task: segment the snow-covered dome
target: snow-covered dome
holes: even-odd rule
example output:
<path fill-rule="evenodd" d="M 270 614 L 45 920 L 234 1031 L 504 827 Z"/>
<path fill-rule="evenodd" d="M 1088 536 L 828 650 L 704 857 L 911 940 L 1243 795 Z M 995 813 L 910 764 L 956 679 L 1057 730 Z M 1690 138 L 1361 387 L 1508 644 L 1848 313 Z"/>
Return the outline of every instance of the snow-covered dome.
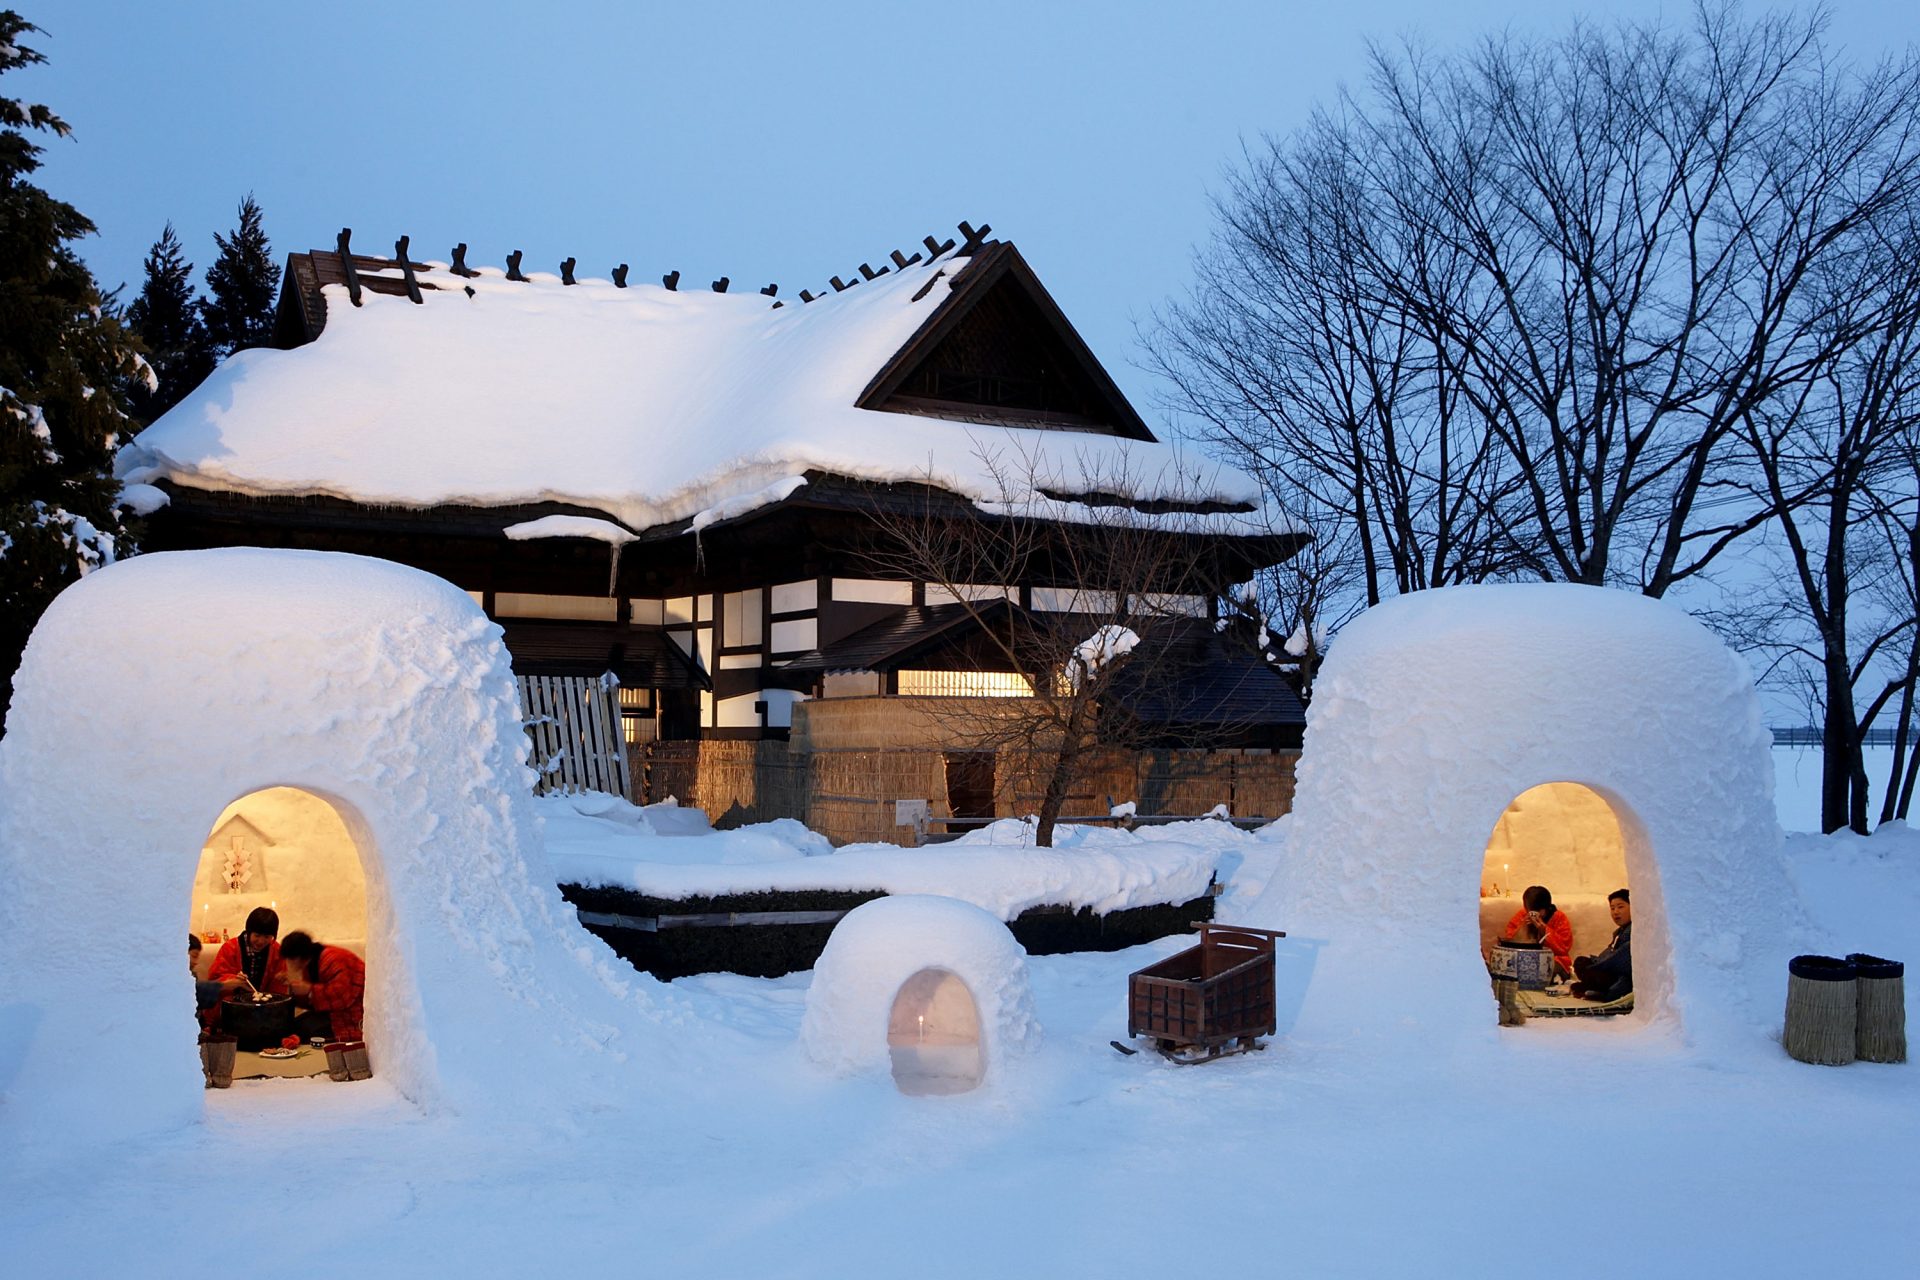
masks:
<path fill-rule="evenodd" d="M 61 595 L 38 624 L 24 655 L 0 752 L 0 983 L 0 1114 L 102 1133 L 124 1132 L 194 1120 L 204 1107 L 184 949 L 201 850 L 215 821 L 235 798 L 269 787 L 299 787 L 334 807 L 364 866 L 369 980 L 366 1031 L 377 1074 L 420 1102 L 457 1105 L 562 1092 L 620 1056 L 602 1052 L 632 1015 L 619 1001 L 633 987 L 561 903 L 554 885 L 528 870 L 538 839 L 515 688 L 498 630 L 464 593 L 436 577 L 383 561 L 335 554 L 236 549 L 142 556 L 90 575 Z"/>
<path fill-rule="evenodd" d="M 1495 1019 L 1476 931 L 1488 838 L 1512 800 L 1541 783 L 1580 783 L 1604 800 L 1618 820 L 1632 902 L 1636 1013 L 1681 1024 L 1690 1035 L 1739 1025 L 1744 1035 L 1776 1013 L 1780 976 L 1797 928 L 1772 801 L 1771 745 L 1746 664 L 1675 606 L 1626 592 L 1571 585 L 1527 584 L 1451 588 L 1398 597 L 1369 611 L 1337 636 L 1316 684 L 1298 777 L 1288 856 L 1255 907 L 1256 923 L 1289 931 L 1291 948 L 1314 956 L 1298 1027 L 1338 1034 L 1360 1025 L 1492 1028 Z M 1599 952 L 1608 939 L 1575 939 L 1575 954 Z"/>
<path fill-rule="evenodd" d="M 919 1041 L 938 1047 L 966 1041 L 965 1021 L 972 1015 L 980 1076 L 991 1081 L 1009 1061 L 1038 1047 L 1040 1035 L 1029 986 L 1026 954 L 1002 921 L 980 907 L 955 899 L 922 894 L 880 898 L 855 908 L 838 923 L 815 967 L 802 1023 L 802 1042 L 813 1060 L 828 1069 L 850 1074 L 894 1066 L 897 1079 Z"/>

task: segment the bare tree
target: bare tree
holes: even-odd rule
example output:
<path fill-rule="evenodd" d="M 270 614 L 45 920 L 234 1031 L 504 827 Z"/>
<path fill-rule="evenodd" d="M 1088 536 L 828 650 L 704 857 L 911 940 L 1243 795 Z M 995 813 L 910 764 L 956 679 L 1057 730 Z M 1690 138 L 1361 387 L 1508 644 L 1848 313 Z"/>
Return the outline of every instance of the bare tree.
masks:
<path fill-rule="evenodd" d="M 1183 677 L 1215 663 L 1230 646 L 1238 650 L 1242 673 L 1262 663 L 1259 628 L 1217 617 L 1217 595 L 1258 561 L 1283 558 L 1302 538 L 1251 516 L 1222 511 L 1216 502 L 1190 501 L 1130 474 L 1089 472 L 1068 483 L 1043 475 L 1036 459 L 1005 453 L 984 456 L 1001 497 L 969 503 L 932 483 L 891 489 L 873 510 L 874 532 L 862 559 L 874 575 L 920 583 L 929 604 L 965 615 L 963 648 L 947 656 L 968 672 L 1017 679 L 1017 695 L 945 699 L 940 730 L 962 750 L 988 752 L 1031 773 L 1038 792 L 1036 842 L 1048 847 L 1066 802 L 1102 750 L 1157 745 L 1206 745 L 1229 738 L 1243 725 L 1222 717 L 1217 676 L 1210 689 L 1189 690 Z M 1221 532 L 1251 535 L 1256 544 L 1223 542 Z"/>
<path fill-rule="evenodd" d="M 1740 475 L 1742 425 L 1800 398 L 1872 324 L 1834 322 L 1838 269 L 1911 203 L 1920 180 L 1920 70 L 1912 56 L 1861 71 L 1836 63 L 1822 41 L 1823 13 L 1742 18 L 1732 6 L 1701 5 L 1689 31 L 1580 25 L 1558 41 L 1494 37 L 1462 58 L 1376 47 L 1369 88 L 1316 115 L 1297 136 L 1267 140 L 1229 181 L 1192 297 L 1163 316 L 1152 337 L 1153 360 L 1228 458 L 1292 475 L 1316 502 L 1306 520 L 1350 523 L 1361 545 L 1366 597 L 1493 576 L 1633 586 L 1656 597 L 1704 571 L 1721 552 L 1774 517 Z"/>

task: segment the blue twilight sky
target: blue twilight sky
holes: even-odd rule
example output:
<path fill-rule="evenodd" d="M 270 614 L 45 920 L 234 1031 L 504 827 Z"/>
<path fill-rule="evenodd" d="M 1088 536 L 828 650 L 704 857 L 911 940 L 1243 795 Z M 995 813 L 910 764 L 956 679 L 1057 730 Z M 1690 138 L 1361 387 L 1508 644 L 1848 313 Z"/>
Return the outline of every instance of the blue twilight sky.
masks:
<path fill-rule="evenodd" d="M 483 265 L 523 248 L 526 269 L 553 271 L 570 254 L 594 277 L 625 261 L 642 280 L 676 268 L 697 285 L 727 274 L 739 290 L 778 281 L 786 297 L 970 220 L 1014 241 L 1155 429 L 1164 425 L 1153 378 L 1137 368 L 1136 322 L 1188 285 L 1191 251 L 1210 231 L 1208 196 L 1247 138 L 1288 131 L 1364 71 L 1365 41 L 1414 34 L 1445 48 L 1497 29 L 1556 32 L 1575 16 L 1689 18 L 1686 4 L 1355 0 L 1342 4 L 995 1 L 930 6 L 878 3 L 432 3 L 14 0 L 45 33 L 31 42 L 50 64 L 6 76 L 0 94 L 47 103 L 75 129 L 72 140 L 48 139 L 43 184 L 99 224 L 81 250 L 103 286 L 138 286 L 142 255 L 170 219 L 202 271 L 245 192 L 258 196 L 277 253 L 328 246 L 346 225 L 363 251 L 386 254 L 405 232 L 416 255 L 444 259 L 457 240 Z M 1917 37 L 1914 4 L 1862 0 L 1835 5 L 1830 35 L 1856 59 L 1871 60 Z"/>

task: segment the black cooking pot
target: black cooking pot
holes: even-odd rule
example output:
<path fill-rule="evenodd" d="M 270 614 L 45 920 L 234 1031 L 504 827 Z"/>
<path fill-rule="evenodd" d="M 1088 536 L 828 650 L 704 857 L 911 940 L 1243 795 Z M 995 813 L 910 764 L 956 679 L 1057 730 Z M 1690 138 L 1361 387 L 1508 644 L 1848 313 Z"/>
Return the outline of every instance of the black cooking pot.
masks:
<path fill-rule="evenodd" d="M 295 1020 L 294 1007 L 291 996 L 275 995 L 259 998 L 249 993 L 239 993 L 228 997 L 222 1002 L 220 1024 L 223 1031 L 236 1037 L 240 1051 L 253 1051 L 278 1046 L 286 1036 L 293 1033 Z"/>

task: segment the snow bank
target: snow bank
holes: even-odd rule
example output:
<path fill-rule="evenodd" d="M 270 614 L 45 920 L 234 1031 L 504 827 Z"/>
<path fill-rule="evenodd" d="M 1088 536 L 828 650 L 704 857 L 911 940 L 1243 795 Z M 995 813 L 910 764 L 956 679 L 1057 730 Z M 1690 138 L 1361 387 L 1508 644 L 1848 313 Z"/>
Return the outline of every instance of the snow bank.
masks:
<path fill-rule="evenodd" d="M 1200 897 L 1205 893 L 1235 829 L 1220 823 L 1186 823 L 1134 833 L 1081 828 L 1061 829 L 1055 849 L 1032 848 L 1030 827 L 1014 820 L 995 823 L 956 842 L 914 849 L 885 844 L 833 846 L 797 822 L 785 820 L 707 834 L 697 841 L 657 834 L 632 816 L 653 812 L 595 798 L 589 814 L 570 797 L 547 797 L 538 801 L 545 824 L 548 864 L 557 883 L 627 889 L 669 900 L 761 891 L 877 890 L 896 895 L 919 894 L 961 899 L 1008 921 L 1034 905 L 1085 907 L 1097 914 Z"/>
<path fill-rule="evenodd" d="M 636 1017 L 630 992 L 648 988 L 579 926 L 538 864 L 525 737 L 501 633 L 463 593 L 441 580 L 388 562 L 341 555 L 237 549 L 144 556 L 88 577 L 55 600 L 26 647 L 0 756 L 0 1016 L 0 1116 L 67 1134 L 117 1134 L 195 1119 L 204 1107 L 184 949 L 203 842 L 232 800 L 272 786 L 297 786 L 331 803 L 351 835 L 365 871 L 369 1038 L 377 1074 L 423 1104 L 463 1109 L 588 1093 L 623 1057 L 615 1042 Z"/>
<path fill-rule="evenodd" d="M 635 530 L 700 514 L 709 523 L 787 495 L 808 469 L 885 482 L 923 479 L 979 499 L 1026 498 L 1025 486 L 1078 493 L 1094 482 L 1129 477 L 1143 495 L 1258 504 L 1255 482 L 1164 446 L 1085 433 L 995 427 L 855 408 L 868 383 L 932 314 L 967 261 L 949 257 L 897 271 L 814 302 L 773 308 L 765 296 L 586 281 L 569 288 L 547 278 L 518 284 L 486 269 L 460 289 L 425 292 L 423 305 L 368 292 L 355 308 L 339 286 L 327 289 L 328 324 L 315 342 L 291 351 L 250 350 L 233 355 L 182 403 L 140 434 L 119 459 L 123 479 L 261 494 L 323 494 L 375 505 L 508 504 L 552 500 L 602 511 Z M 1021 490 L 1007 494 L 987 449 Z"/>
<path fill-rule="evenodd" d="M 1785 962 L 1805 935 L 1784 874 L 1780 832 L 1772 810 L 1770 741 L 1746 666 L 1703 627 L 1672 606 L 1624 592 L 1565 585 L 1528 584 L 1447 589 L 1400 597 L 1369 611 L 1338 636 L 1315 686 L 1286 856 L 1255 908 L 1256 923 L 1289 930 L 1291 959 L 1312 969 L 1299 1026 L 1334 1035 L 1359 1027 L 1483 1028 L 1492 1036 L 1495 1013 L 1477 946 L 1479 889 L 1489 837 L 1511 800 L 1538 783 L 1565 781 L 1585 784 L 1610 804 L 1621 827 L 1633 904 L 1638 1016 L 1683 1026 L 1689 1036 L 1752 1036 L 1779 1023 Z"/>
<path fill-rule="evenodd" d="M 980 908 L 950 898 L 912 895 L 875 900 L 852 910 L 836 926 L 814 970 L 801 1027 L 802 1042 L 809 1056 L 824 1068 L 847 1075 L 873 1070 L 889 1063 L 889 1023 L 896 998 L 909 979 L 926 969 L 946 970 L 962 980 L 972 997 L 979 1017 L 979 1034 L 989 1082 L 1013 1059 L 1039 1047 L 1040 1032 L 1029 987 L 1026 954 L 1002 922 Z"/>

